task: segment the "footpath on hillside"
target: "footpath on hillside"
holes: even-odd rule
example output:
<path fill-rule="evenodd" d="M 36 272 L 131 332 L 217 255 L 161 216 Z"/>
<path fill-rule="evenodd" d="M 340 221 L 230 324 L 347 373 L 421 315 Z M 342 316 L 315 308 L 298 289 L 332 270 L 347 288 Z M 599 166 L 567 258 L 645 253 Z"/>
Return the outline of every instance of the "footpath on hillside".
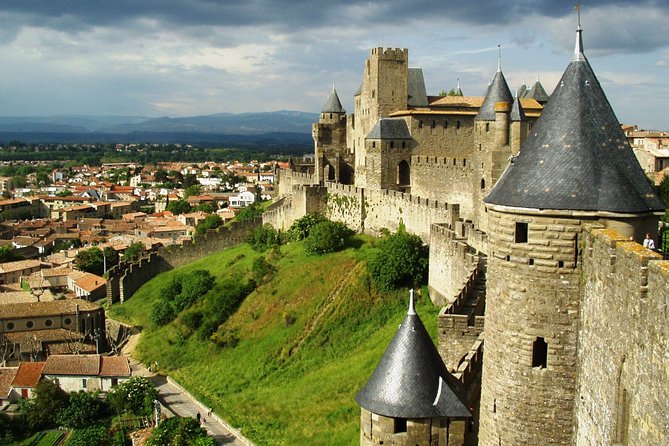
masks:
<path fill-rule="evenodd" d="M 197 418 L 198 412 L 202 421 L 202 425 L 214 439 L 217 445 L 248 446 L 255 446 L 252 442 L 244 437 L 241 433 L 219 417 L 208 408 L 198 401 L 194 397 L 168 376 L 157 374 L 151 371 L 142 363 L 134 359 L 131 355 L 139 340 L 142 333 L 138 332 L 131 335 L 122 350 L 122 354 L 129 358 L 131 368 L 133 376 L 143 376 L 148 378 L 155 386 L 158 391 L 158 398 L 160 402 L 167 410 L 166 416 L 176 416 Z"/>

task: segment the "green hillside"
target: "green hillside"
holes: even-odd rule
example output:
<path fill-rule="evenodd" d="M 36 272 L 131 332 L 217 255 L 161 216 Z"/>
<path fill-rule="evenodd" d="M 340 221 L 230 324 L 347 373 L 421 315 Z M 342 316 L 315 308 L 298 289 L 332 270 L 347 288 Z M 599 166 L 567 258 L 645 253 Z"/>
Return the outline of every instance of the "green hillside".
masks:
<path fill-rule="evenodd" d="M 359 409 L 353 397 L 370 376 L 406 313 L 408 294 L 406 290 L 381 296 L 372 289 L 365 264 L 374 248 L 372 239 L 356 237 L 353 243 L 359 246 L 338 253 L 321 256 L 309 256 L 304 251 L 301 242 L 282 246 L 279 253 L 258 253 L 244 245 L 221 251 L 178 270 L 162 274 L 146 284 L 126 303 L 114 305 L 109 311 L 111 316 L 144 327 L 142 338 L 135 355 L 145 363 L 157 360 L 162 372 L 169 373 L 206 404 L 259 445 L 350 445 L 359 442 Z M 217 284 L 229 277 L 245 283 L 254 260 L 263 256 L 277 269 L 273 277 L 250 294 L 228 320 L 220 326 L 216 336 L 239 339 L 235 347 L 221 347 L 210 341 L 201 341 L 177 320 L 157 329 L 150 321 L 151 308 L 161 292 L 175 274 L 206 268 L 217 278 Z M 424 297 L 417 302 L 417 310 L 431 333 L 435 333 L 437 309 Z M 194 306 L 203 308 L 212 291 Z"/>

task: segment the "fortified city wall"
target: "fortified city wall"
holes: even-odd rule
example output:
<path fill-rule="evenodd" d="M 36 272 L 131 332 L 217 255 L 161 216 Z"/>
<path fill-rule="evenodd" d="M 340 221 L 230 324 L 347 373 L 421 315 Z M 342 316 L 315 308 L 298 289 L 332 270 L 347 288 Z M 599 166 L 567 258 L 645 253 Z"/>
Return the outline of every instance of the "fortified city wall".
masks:
<path fill-rule="evenodd" d="M 667 306 L 669 302 L 669 261 L 663 261 L 660 256 L 612 230 L 596 229 L 584 234 L 586 245 L 583 256 L 583 291 L 580 315 L 579 362 L 576 405 L 576 445 L 593 445 L 609 444 L 650 445 L 669 444 L 669 330 L 667 323 Z"/>

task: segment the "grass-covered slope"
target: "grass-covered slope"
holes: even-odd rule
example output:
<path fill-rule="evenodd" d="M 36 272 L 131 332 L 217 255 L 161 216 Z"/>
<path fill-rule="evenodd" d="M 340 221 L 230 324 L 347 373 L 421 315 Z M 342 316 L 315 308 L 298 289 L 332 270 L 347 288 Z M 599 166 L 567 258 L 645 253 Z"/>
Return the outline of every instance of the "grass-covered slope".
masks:
<path fill-rule="evenodd" d="M 357 239 L 359 247 L 323 256 L 306 256 L 301 242 L 282 246 L 280 255 L 260 254 L 243 245 L 222 251 L 175 271 L 160 275 L 145 285 L 126 303 L 112 306 L 110 315 L 144 327 L 143 335 L 136 354 L 143 362 L 158 361 L 161 371 L 172 375 L 195 395 L 258 444 L 313 445 L 351 445 L 359 442 L 359 408 L 353 398 L 370 376 L 406 313 L 408 296 L 406 291 L 383 295 L 376 293 L 370 283 L 365 263 L 373 250 L 373 241 Z M 232 333 L 240 340 L 234 348 L 217 346 L 213 342 L 199 340 L 176 321 L 157 329 L 150 321 L 151 308 L 172 274 L 206 268 L 220 281 L 227 277 L 245 281 L 253 260 L 260 256 L 267 256 L 276 269 L 274 277 L 251 293 L 228 320 L 219 329 L 218 333 Z M 431 333 L 435 332 L 437 310 L 426 297 L 417 301 L 417 310 Z"/>

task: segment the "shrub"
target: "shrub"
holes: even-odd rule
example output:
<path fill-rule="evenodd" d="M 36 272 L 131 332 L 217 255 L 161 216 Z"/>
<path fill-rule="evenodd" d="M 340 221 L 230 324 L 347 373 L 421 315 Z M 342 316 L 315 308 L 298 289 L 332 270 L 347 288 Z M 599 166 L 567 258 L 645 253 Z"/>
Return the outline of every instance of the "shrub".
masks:
<path fill-rule="evenodd" d="M 182 446 L 186 445 L 207 446 L 216 446 L 213 438 L 208 437 L 205 429 L 199 426 L 198 421 L 192 418 L 182 417 L 177 416 L 162 421 L 159 426 L 155 428 L 153 433 L 146 444 L 149 446 Z"/>
<path fill-rule="evenodd" d="M 174 308 L 172 304 L 164 299 L 160 299 L 160 300 L 154 303 L 152 308 L 151 315 L 151 321 L 157 326 L 161 326 L 165 325 L 170 322 L 176 317 L 176 313 Z"/>
<path fill-rule="evenodd" d="M 204 235 L 207 231 L 211 229 L 215 229 L 222 225 L 223 221 L 221 217 L 217 214 L 213 214 L 208 216 L 197 225 L 196 230 L 196 235 Z M 213 213 L 213 207 L 211 211 Z"/>
<path fill-rule="evenodd" d="M 256 286 L 267 282 L 271 279 L 276 271 L 275 267 L 263 257 L 258 257 L 253 261 L 252 265 L 251 274 L 251 278 Z"/>
<path fill-rule="evenodd" d="M 69 394 L 69 405 L 61 411 L 58 417 L 58 422 L 62 425 L 69 428 L 80 428 L 91 425 L 95 421 L 103 417 L 106 413 L 107 409 L 105 401 L 100 399 L 98 392 L 92 392 L 80 391 Z"/>
<path fill-rule="evenodd" d="M 198 311 L 189 311 L 182 313 L 180 321 L 181 320 L 182 324 L 192 331 L 197 330 L 201 324 L 203 320 L 203 316 L 202 312 Z"/>
<path fill-rule="evenodd" d="M 39 430 L 51 427 L 55 427 L 55 423 L 60 413 L 68 405 L 68 395 L 53 381 L 46 379 L 40 380 L 35 389 L 35 396 L 30 400 L 22 400 L 21 413 L 25 416 L 29 430 L 33 432 Z"/>
<path fill-rule="evenodd" d="M 254 229 L 248 237 L 246 242 L 251 245 L 254 250 L 261 252 L 266 250 L 272 246 L 281 244 L 282 240 L 281 233 L 268 224 L 265 224 Z"/>
<path fill-rule="evenodd" d="M 257 202 L 255 202 L 249 206 L 242 208 L 237 214 L 235 218 L 236 221 L 250 221 L 261 217 L 263 212 L 261 205 Z"/>
<path fill-rule="evenodd" d="M 68 446 L 88 446 L 92 445 L 101 446 L 107 446 L 109 443 L 109 433 L 107 427 L 103 425 L 97 425 L 74 430 L 67 443 Z"/>
<path fill-rule="evenodd" d="M 299 241 L 305 239 L 309 234 L 309 232 L 313 226 L 326 220 L 326 218 L 319 214 L 307 214 L 295 221 L 294 221 L 288 231 L 288 236 L 289 240 L 295 241 Z"/>
<path fill-rule="evenodd" d="M 397 233 L 387 237 L 379 243 L 379 250 L 369 263 L 368 267 L 374 286 L 380 291 L 389 291 L 404 286 L 417 286 L 425 282 L 428 270 L 428 247 L 424 245 L 421 239 L 417 236 L 400 229 Z"/>
<path fill-rule="evenodd" d="M 107 400 L 110 406 L 119 414 L 126 412 L 139 416 L 151 416 L 153 409 L 153 402 L 157 396 L 158 392 L 153 385 L 147 378 L 139 376 L 133 376 L 128 380 L 123 382 L 109 390 L 107 394 Z"/>
<path fill-rule="evenodd" d="M 321 254 L 334 252 L 344 247 L 354 232 L 341 222 L 323 221 L 315 225 L 310 229 L 309 234 L 304 241 L 305 250 L 311 254 Z"/>

